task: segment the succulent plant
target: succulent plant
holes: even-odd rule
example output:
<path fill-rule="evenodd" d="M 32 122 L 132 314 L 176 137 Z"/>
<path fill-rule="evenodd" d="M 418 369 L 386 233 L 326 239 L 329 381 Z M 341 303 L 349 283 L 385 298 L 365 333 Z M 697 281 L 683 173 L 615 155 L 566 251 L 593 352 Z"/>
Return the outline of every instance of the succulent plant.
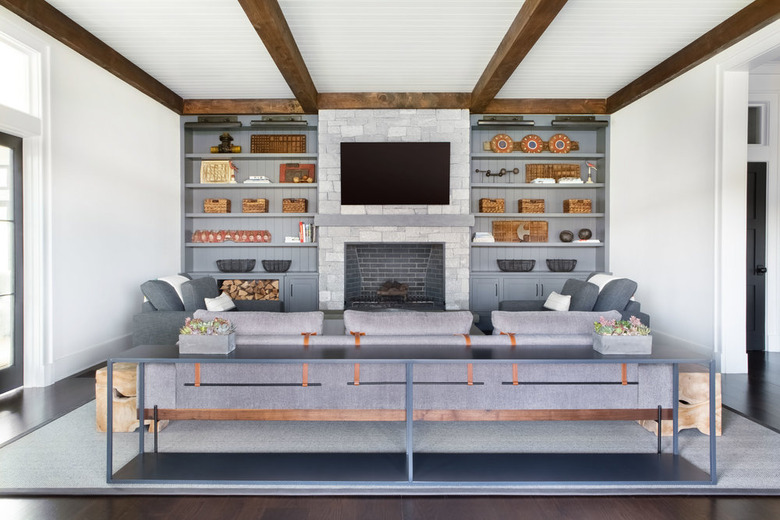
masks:
<path fill-rule="evenodd" d="M 205 321 L 198 319 L 186 318 L 184 326 L 178 331 L 182 335 L 226 335 L 235 332 L 235 327 L 230 321 L 223 318 L 215 318 L 210 321 Z"/>

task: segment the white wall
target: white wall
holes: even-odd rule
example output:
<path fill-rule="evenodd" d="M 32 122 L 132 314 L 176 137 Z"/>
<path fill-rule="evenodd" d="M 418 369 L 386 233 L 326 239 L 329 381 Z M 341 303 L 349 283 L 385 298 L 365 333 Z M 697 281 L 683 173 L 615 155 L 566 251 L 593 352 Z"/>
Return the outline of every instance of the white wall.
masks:
<path fill-rule="evenodd" d="M 50 308 L 46 317 L 47 347 L 42 356 L 47 384 L 83 369 L 130 345 L 131 317 L 140 310 L 141 299 L 139 284 L 148 279 L 178 272 L 180 264 L 180 143 L 179 116 L 4 9 L 0 8 L 0 21 L 15 25 L 49 46 L 50 113 L 45 117 L 43 143 L 48 159 L 44 174 L 49 207 L 37 212 L 40 218 L 49 212 L 47 263 L 51 265 L 46 300 L 37 304 Z"/>

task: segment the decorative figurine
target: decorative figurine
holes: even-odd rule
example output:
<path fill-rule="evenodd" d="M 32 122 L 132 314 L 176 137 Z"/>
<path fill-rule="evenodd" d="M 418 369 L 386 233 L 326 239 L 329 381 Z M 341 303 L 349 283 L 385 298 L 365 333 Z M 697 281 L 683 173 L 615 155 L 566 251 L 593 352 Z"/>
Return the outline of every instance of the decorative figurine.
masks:
<path fill-rule="evenodd" d="M 593 179 L 592 178 L 592 172 L 597 171 L 597 169 L 596 165 L 590 162 L 587 162 L 586 164 L 588 168 L 588 177 L 585 183 L 594 183 Z"/>

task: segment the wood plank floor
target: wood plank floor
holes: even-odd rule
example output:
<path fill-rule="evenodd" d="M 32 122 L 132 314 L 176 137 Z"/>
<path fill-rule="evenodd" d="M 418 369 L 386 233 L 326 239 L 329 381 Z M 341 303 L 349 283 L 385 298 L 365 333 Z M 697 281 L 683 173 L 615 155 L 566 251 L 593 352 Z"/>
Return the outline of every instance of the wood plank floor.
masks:
<path fill-rule="evenodd" d="M 749 519 L 780 518 L 780 497 L 634 496 L 588 497 L 515 497 L 503 496 L 481 497 L 454 496 L 418 497 L 327 497 L 185 496 L 42 496 L 38 497 L 0 497 L 0 516 L 3 520 L 28 519 L 117 519 L 122 518 L 167 519 L 216 518 L 273 520 L 348 519 L 429 520 L 554 519 L 601 520 L 617 518 L 634 520 L 676 518 L 697 519 Z M 94 397 L 94 378 L 90 373 L 43 388 L 4 396 L 0 401 L 0 445 L 68 412 Z M 780 431 L 778 407 L 780 403 L 780 353 L 750 355 L 751 375 L 726 375 L 723 382 L 723 404 L 729 408 Z"/>

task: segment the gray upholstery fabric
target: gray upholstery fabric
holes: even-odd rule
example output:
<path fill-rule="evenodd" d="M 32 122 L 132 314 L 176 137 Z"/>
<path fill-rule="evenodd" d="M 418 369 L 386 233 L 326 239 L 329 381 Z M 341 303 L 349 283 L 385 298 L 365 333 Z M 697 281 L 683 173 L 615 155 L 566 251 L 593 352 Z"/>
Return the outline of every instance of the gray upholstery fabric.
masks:
<path fill-rule="evenodd" d="M 283 312 L 283 302 L 280 300 L 234 300 L 237 311 L 251 311 L 274 312 Z"/>
<path fill-rule="evenodd" d="M 600 292 L 596 301 L 593 307 L 593 311 L 599 311 L 616 310 L 621 311 L 627 306 L 630 299 L 636 291 L 637 287 L 637 283 L 629 279 L 623 278 L 613 280 L 607 283 Z"/>
<path fill-rule="evenodd" d="M 189 311 L 161 311 L 143 312 L 133 316 L 132 332 L 132 342 L 133 346 L 144 345 L 172 345 L 177 343 L 179 330 L 184 324 L 186 318 L 192 315 Z"/>
<path fill-rule="evenodd" d="M 598 287 L 594 284 L 576 279 L 568 279 L 561 290 L 561 294 L 571 296 L 571 301 L 569 311 L 592 311 L 599 295 Z"/>
<path fill-rule="evenodd" d="M 499 306 L 498 310 L 507 311 L 543 311 L 545 310 L 543 306 L 545 302 L 544 300 L 505 300 L 499 302 Z"/>
<path fill-rule="evenodd" d="M 184 309 L 188 311 L 193 311 L 206 308 L 205 302 L 205 298 L 217 298 L 220 294 L 216 279 L 209 277 L 204 277 L 200 278 L 196 278 L 182 284 L 181 286 Z"/>
<path fill-rule="evenodd" d="M 185 311 L 184 305 L 173 287 L 166 282 L 159 280 L 148 280 L 141 285 L 141 292 L 158 311 Z"/>
<path fill-rule="evenodd" d="M 292 335 L 299 336 L 303 333 L 311 333 L 322 334 L 324 317 L 324 313 L 320 311 L 283 313 L 269 312 L 211 312 L 204 310 L 198 310 L 193 314 L 196 319 L 211 320 L 217 317 L 226 319 L 235 325 L 237 337 L 259 335 Z"/>
<path fill-rule="evenodd" d="M 536 334 L 545 335 L 553 334 L 558 335 L 592 335 L 593 325 L 601 315 L 608 319 L 620 319 L 620 313 L 616 311 L 602 312 L 582 312 L 578 311 L 566 312 L 522 312 L 492 311 L 492 322 L 494 327 L 493 334 L 509 333 L 524 335 L 532 335 Z"/>
<path fill-rule="evenodd" d="M 416 335 L 423 336 L 449 334 L 469 334 L 474 318 L 470 311 L 433 312 L 400 311 L 386 312 L 377 312 L 345 310 L 344 317 L 345 333 L 356 332 L 362 332 L 366 334 L 393 335 Z"/>

